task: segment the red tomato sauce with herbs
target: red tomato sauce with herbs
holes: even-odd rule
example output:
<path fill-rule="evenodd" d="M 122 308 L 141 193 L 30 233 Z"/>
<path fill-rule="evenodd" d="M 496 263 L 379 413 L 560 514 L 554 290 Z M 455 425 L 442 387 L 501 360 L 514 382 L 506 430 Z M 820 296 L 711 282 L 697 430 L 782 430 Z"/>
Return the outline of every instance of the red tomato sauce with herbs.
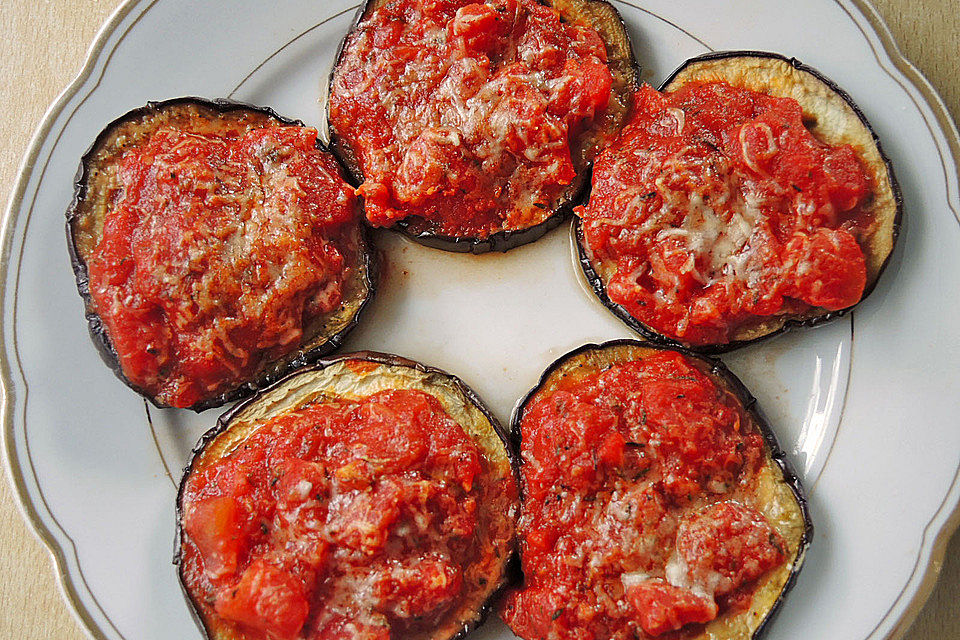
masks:
<path fill-rule="evenodd" d="M 432 395 L 414 390 L 386 390 L 359 400 L 342 400 L 313 404 L 268 421 L 230 453 L 196 471 L 186 485 L 183 501 L 183 577 L 192 596 L 251 639 L 280 640 L 307 639 L 389 640 L 430 629 L 456 604 L 475 578 L 467 571 L 493 552 L 483 538 L 490 530 L 481 512 L 486 495 L 481 476 L 486 464 L 478 447 Z"/>
<path fill-rule="evenodd" d="M 317 130 L 298 127 L 267 127 L 244 133 L 195 134 L 162 127 L 144 144 L 127 152 L 119 166 L 120 197 L 106 215 L 101 239 L 88 263 L 90 294 L 128 381 L 170 406 L 186 407 L 230 389 L 252 376 L 265 360 L 274 359 L 299 347 L 305 324 L 340 305 L 345 269 L 344 229 L 356 220 L 354 197 L 333 159 L 315 148 Z"/>
<path fill-rule="evenodd" d="M 632 119 L 617 141 L 596 161 L 590 203 L 578 209 L 588 249 L 596 260 L 612 262 L 617 268 L 606 286 L 609 298 L 656 332 L 693 345 L 726 343 L 737 329 L 775 314 L 798 314 L 815 307 L 838 311 L 859 302 L 866 284 L 866 262 L 858 240 L 870 225 L 861 212 L 870 192 L 869 180 L 851 146 L 830 147 L 816 140 L 804 126 L 800 105 L 792 99 L 778 98 L 720 83 L 685 85 L 677 91 L 664 95 L 646 86 L 637 92 Z"/>
<path fill-rule="evenodd" d="M 351 34 L 333 80 L 330 107 L 331 125 L 356 156 L 365 179 L 358 191 L 364 198 L 368 221 L 382 227 L 409 218 L 410 229 L 461 237 L 486 237 L 493 233 L 531 227 L 547 219 L 576 173 L 571 154 L 571 140 L 604 113 L 611 96 L 612 76 L 608 68 L 606 48 L 597 31 L 585 23 L 561 22 L 558 12 L 533 0 L 492 0 L 481 4 L 458 0 L 395 0 L 383 3 Z"/>
<path fill-rule="evenodd" d="M 641 360 L 615 365 L 573 383 L 565 382 L 528 405 L 522 418 L 521 477 L 524 496 L 519 530 L 525 583 L 506 598 L 502 617 L 517 635 L 528 640 L 621 640 L 656 637 L 691 624 L 706 623 L 728 610 L 748 608 L 754 580 L 786 560 L 785 542 L 778 532 L 744 499 L 764 458 L 763 440 L 732 393 L 723 391 L 679 353 L 661 352 Z"/>

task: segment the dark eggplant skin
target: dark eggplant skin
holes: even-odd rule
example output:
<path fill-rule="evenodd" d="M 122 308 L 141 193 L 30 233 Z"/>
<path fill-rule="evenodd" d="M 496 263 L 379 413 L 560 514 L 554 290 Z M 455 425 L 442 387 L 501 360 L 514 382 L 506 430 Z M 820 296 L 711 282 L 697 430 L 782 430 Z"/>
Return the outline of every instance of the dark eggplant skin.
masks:
<path fill-rule="evenodd" d="M 573 209 L 581 200 L 585 191 L 590 187 L 590 161 L 570 185 L 551 216 L 538 224 L 524 229 L 497 232 L 483 238 L 451 236 L 433 232 L 415 230 L 409 222 L 401 220 L 391 227 L 419 244 L 433 248 L 456 253 L 481 254 L 491 252 L 503 252 L 535 241 L 573 216 Z M 631 100 L 632 92 L 639 86 L 641 68 L 635 56 L 625 22 L 617 9 L 607 0 L 538 0 L 540 3 L 557 9 L 565 20 L 581 17 L 597 26 L 610 52 L 610 65 L 615 77 L 624 79 L 622 90 L 627 101 Z M 328 79 L 327 101 L 324 109 L 327 122 L 331 151 L 338 157 L 348 173 L 355 187 L 365 181 L 357 155 L 329 122 L 329 96 L 332 92 L 334 78 L 351 35 L 362 21 L 387 0 L 365 0 L 356 13 L 350 28 L 339 45 Z M 610 139 L 617 131 L 601 133 Z M 594 158 L 606 145 L 601 145 L 593 153 Z M 616 130 L 623 126 L 625 118 L 621 117 Z"/>
<path fill-rule="evenodd" d="M 173 564 L 177 567 L 178 581 L 191 613 L 198 627 L 208 640 L 243 640 L 243 637 L 218 636 L 204 621 L 186 586 L 182 553 L 185 532 L 183 528 L 183 504 L 187 482 L 208 446 L 231 427 L 231 423 L 272 391 L 282 387 L 298 377 L 321 371 L 332 365 L 351 360 L 411 370 L 450 384 L 462 398 L 480 412 L 492 428 L 508 461 L 512 478 L 519 488 L 519 456 L 513 445 L 510 431 L 501 424 L 472 388 L 461 379 L 440 369 L 397 355 L 373 351 L 358 351 L 325 358 L 298 369 L 229 409 L 218 418 L 216 425 L 204 434 L 192 450 L 190 460 L 183 470 L 178 488 L 175 513 L 176 523 Z M 460 640 L 484 623 L 505 590 L 519 580 L 520 572 L 516 537 L 510 542 L 510 551 L 502 561 L 503 575 L 471 619 L 463 622 L 452 635 L 445 637 L 432 637 L 425 640 Z M 515 527 L 519 506 L 517 504 L 511 517 Z"/>
<path fill-rule="evenodd" d="M 89 288 L 89 276 L 86 263 L 79 250 L 75 225 L 81 214 L 80 208 L 87 194 L 89 182 L 96 170 L 90 164 L 103 142 L 108 139 L 119 126 L 173 107 L 194 105 L 221 113 L 244 111 L 260 114 L 282 125 L 304 127 L 304 122 L 282 116 L 271 108 L 225 99 L 209 99 L 193 96 L 188 96 L 158 101 L 152 101 L 115 119 L 104 128 L 81 158 L 80 165 L 74 181 L 74 195 L 66 214 L 66 233 L 68 250 L 79 294 L 83 301 L 89 334 L 102 360 L 122 382 L 159 408 L 170 408 L 131 382 L 124 374 L 106 328 L 94 307 Z M 366 291 L 350 321 L 320 343 L 307 349 L 300 349 L 266 366 L 258 377 L 214 397 L 194 404 L 188 409 L 199 412 L 238 400 L 275 381 L 289 371 L 313 361 L 339 348 L 349 332 L 359 323 L 362 313 L 375 293 L 379 269 L 379 258 L 371 242 L 366 225 L 360 223 L 356 240 L 361 261 L 356 265 L 358 272 L 358 285 Z M 316 147 L 324 152 L 330 152 L 318 139 Z"/>
<path fill-rule="evenodd" d="M 601 302 L 628 326 L 646 340 L 663 345 L 686 348 L 702 354 L 719 354 L 735 350 L 798 328 L 815 327 L 845 315 L 865 300 L 875 288 L 881 274 L 889 263 L 901 227 L 903 212 L 903 198 L 892 164 L 883 150 L 880 140 L 861 109 L 845 91 L 816 69 L 794 58 L 773 52 L 744 50 L 712 52 L 689 59 L 672 72 L 658 89 L 663 93 L 674 89 L 683 74 L 697 69 L 700 65 L 729 62 L 734 65 L 746 58 L 784 65 L 803 74 L 841 99 L 862 126 L 879 156 L 884 168 L 883 175 L 887 182 L 885 193 L 889 206 L 884 208 L 882 230 L 886 234 L 881 251 L 864 250 L 868 260 L 867 282 L 863 294 L 857 303 L 844 309 L 831 311 L 817 307 L 802 315 L 775 317 L 769 321 L 770 327 L 762 326 L 758 335 L 751 335 L 722 344 L 693 345 L 662 335 L 635 318 L 621 305 L 610 300 L 606 292 L 606 285 L 587 250 L 583 232 L 582 220 L 576 216 L 574 223 L 578 260 L 588 282 Z M 584 204 L 589 200 L 589 188 L 584 197 Z"/>
<path fill-rule="evenodd" d="M 526 407 L 538 392 L 547 384 L 551 377 L 571 361 L 579 357 L 621 350 L 637 350 L 672 351 L 682 354 L 721 387 L 732 392 L 741 404 L 761 433 L 770 459 L 782 477 L 784 483 L 790 490 L 802 517 L 803 527 L 791 570 L 777 598 L 765 613 L 762 621 L 748 640 L 759 640 L 778 613 L 784 599 L 795 584 L 814 534 L 814 526 L 809 511 L 808 501 L 799 477 L 778 442 L 773 430 L 754 397 L 739 378 L 726 367 L 718 358 L 675 346 L 668 346 L 634 339 L 617 339 L 598 344 L 588 343 L 576 348 L 552 362 L 545 370 L 534 387 L 517 402 L 511 417 L 511 438 L 519 460 L 518 474 L 523 462 L 520 454 L 522 439 L 521 425 Z M 618 363 L 646 357 L 642 355 L 635 358 L 616 359 Z M 521 503 L 524 499 L 524 484 L 520 482 Z M 731 637 L 723 640 L 741 640 Z"/>

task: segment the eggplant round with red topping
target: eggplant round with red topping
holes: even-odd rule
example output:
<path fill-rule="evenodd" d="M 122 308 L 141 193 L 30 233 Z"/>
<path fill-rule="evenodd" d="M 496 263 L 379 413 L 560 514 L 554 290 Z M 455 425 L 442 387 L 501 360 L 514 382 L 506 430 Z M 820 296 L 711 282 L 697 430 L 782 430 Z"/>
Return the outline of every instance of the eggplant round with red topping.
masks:
<path fill-rule="evenodd" d="M 589 203 L 577 209 L 577 237 L 581 266 L 601 301 L 628 325 L 648 339 L 717 354 L 799 325 L 813 325 L 840 315 L 859 303 L 874 287 L 891 254 L 899 230 L 902 201 L 892 169 L 866 119 L 848 95 L 814 69 L 781 55 L 759 52 L 712 53 L 688 61 L 666 81 L 660 92 L 644 86 L 636 94 L 632 116 L 619 138 L 596 160 Z"/>
<path fill-rule="evenodd" d="M 67 237 L 78 288 L 85 303 L 90 332 L 105 361 L 123 381 L 157 405 L 203 410 L 252 393 L 296 365 L 311 361 L 339 346 L 374 292 L 375 265 L 358 204 L 335 158 L 317 142 L 317 131 L 265 109 L 227 101 L 185 98 L 153 103 L 130 112 L 106 127 L 83 158 L 73 204 L 67 212 Z"/>
<path fill-rule="evenodd" d="M 343 44 L 331 76 L 328 107 L 331 144 L 359 185 L 368 222 L 374 226 L 394 227 L 425 245 L 457 252 L 503 251 L 535 240 L 560 223 L 583 188 L 591 161 L 623 125 L 639 75 L 627 32 L 618 12 L 604 0 L 487 0 L 367 0 Z"/>
<path fill-rule="evenodd" d="M 449 374 L 394 356 L 372 353 L 342 355 L 296 372 L 229 411 L 201 441 L 182 479 L 178 500 L 178 563 L 180 580 L 196 617 L 210 640 L 325 640 L 329 638 L 452 640 L 478 625 L 513 573 L 518 487 L 508 435 L 469 388 Z"/>
<path fill-rule="evenodd" d="M 555 362 L 518 406 L 513 419 L 513 437 L 520 442 L 521 512 L 518 528 L 524 582 L 508 593 L 500 614 L 516 634 L 527 640 L 559 640 L 564 638 L 722 640 L 757 638 L 798 576 L 813 531 L 800 484 L 746 388 L 718 361 L 641 342 L 623 340 L 581 347 Z"/>

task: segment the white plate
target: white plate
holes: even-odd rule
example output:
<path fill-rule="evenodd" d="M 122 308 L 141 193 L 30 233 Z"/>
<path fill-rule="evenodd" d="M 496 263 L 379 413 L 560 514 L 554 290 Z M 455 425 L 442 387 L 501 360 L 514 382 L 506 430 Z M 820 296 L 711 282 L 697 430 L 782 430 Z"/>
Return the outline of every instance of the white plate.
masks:
<path fill-rule="evenodd" d="M 960 346 L 955 323 L 960 311 L 960 225 L 956 160 L 957 134 L 936 94 L 897 52 L 873 11 L 854 0 L 740 1 L 719 11 L 712 1 L 617 2 L 631 31 L 645 79 L 657 83 L 682 60 L 710 49 L 770 49 L 798 57 L 847 88 L 871 120 L 895 166 L 907 203 L 902 237 L 879 287 L 856 313 L 819 329 L 789 334 L 723 358 L 757 396 L 805 481 L 817 530 L 806 567 L 768 637 L 880 639 L 899 632 L 928 592 L 960 499 L 960 392 Z M 27 516 L 54 552 L 66 591 L 85 627 L 97 638 L 150 640 L 199 638 L 172 567 L 175 479 L 199 435 L 214 422 L 216 411 L 203 414 L 149 409 L 104 367 L 88 337 L 67 257 L 63 227 L 79 157 L 106 123 L 149 100 L 185 95 L 228 96 L 268 106 L 317 126 L 321 120 L 321 93 L 333 54 L 355 11 L 350 2 L 236 0 L 231 6 L 188 0 L 144 0 L 123 5 L 103 29 L 79 78 L 52 107 L 30 149 L 3 230 L 3 425 L 8 463 Z M 585 342 L 631 335 L 591 296 L 573 261 L 566 225 L 533 244 L 502 255 L 462 256 L 422 248 L 386 232 L 376 235 L 388 258 L 378 297 L 346 347 L 391 351 L 447 369 L 468 381 L 505 422 L 515 402 L 554 358 Z M 485 638 L 511 638 L 500 622 L 491 622 L 478 635 Z"/>

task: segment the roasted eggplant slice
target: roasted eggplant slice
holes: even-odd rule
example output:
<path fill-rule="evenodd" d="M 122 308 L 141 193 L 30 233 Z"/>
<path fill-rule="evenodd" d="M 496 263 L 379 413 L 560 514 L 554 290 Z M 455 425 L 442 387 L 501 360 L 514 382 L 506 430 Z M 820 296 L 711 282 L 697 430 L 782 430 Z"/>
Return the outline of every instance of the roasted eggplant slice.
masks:
<path fill-rule="evenodd" d="M 462 0 L 368 0 L 343 44 L 331 76 L 328 106 L 331 146 L 353 175 L 364 198 L 367 220 L 374 226 L 394 227 L 427 246 L 458 252 L 502 251 L 533 241 L 560 223 L 582 190 L 591 161 L 624 123 L 639 76 L 628 35 L 617 11 L 604 0 L 490 0 L 484 4 Z"/>
<path fill-rule="evenodd" d="M 449 374 L 394 356 L 372 353 L 342 355 L 296 372 L 229 411 L 201 441 L 182 479 L 178 500 L 178 563 L 181 582 L 200 624 L 210 640 L 325 640 L 331 638 L 453 640 L 478 625 L 512 574 L 519 490 L 508 435 L 469 388 Z"/>
<path fill-rule="evenodd" d="M 816 324 L 849 311 L 873 289 L 891 254 L 899 230 L 902 202 L 893 171 L 868 123 L 848 95 L 815 70 L 793 59 L 762 52 L 711 53 L 688 61 L 667 80 L 660 93 L 646 86 L 637 93 L 635 110 L 621 137 L 596 161 L 589 203 L 578 210 L 577 234 L 581 266 L 601 301 L 630 326 L 648 339 L 713 353 L 726 351 L 796 326 Z"/>
<path fill-rule="evenodd" d="M 556 640 L 573 637 L 627 640 L 667 637 L 676 640 L 744 640 L 758 637 L 796 579 L 813 531 L 800 485 L 749 392 L 719 361 L 632 340 L 580 347 L 551 365 L 533 390 L 518 405 L 513 418 L 513 435 L 519 441 L 522 506 L 518 531 L 524 582 L 507 595 L 501 614 L 515 633 L 526 640 Z"/>
<path fill-rule="evenodd" d="M 73 203 L 67 213 L 67 237 L 78 288 L 85 303 L 90 332 L 105 361 L 123 381 L 157 405 L 203 409 L 245 396 L 296 366 L 337 348 L 374 292 L 375 264 L 355 198 L 334 157 L 316 142 L 317 131 L 277 115 L 272 110 L 231 102 L 184 98 L 154 103 L 130 112 L 106 127 L 83 158 Z"/>

